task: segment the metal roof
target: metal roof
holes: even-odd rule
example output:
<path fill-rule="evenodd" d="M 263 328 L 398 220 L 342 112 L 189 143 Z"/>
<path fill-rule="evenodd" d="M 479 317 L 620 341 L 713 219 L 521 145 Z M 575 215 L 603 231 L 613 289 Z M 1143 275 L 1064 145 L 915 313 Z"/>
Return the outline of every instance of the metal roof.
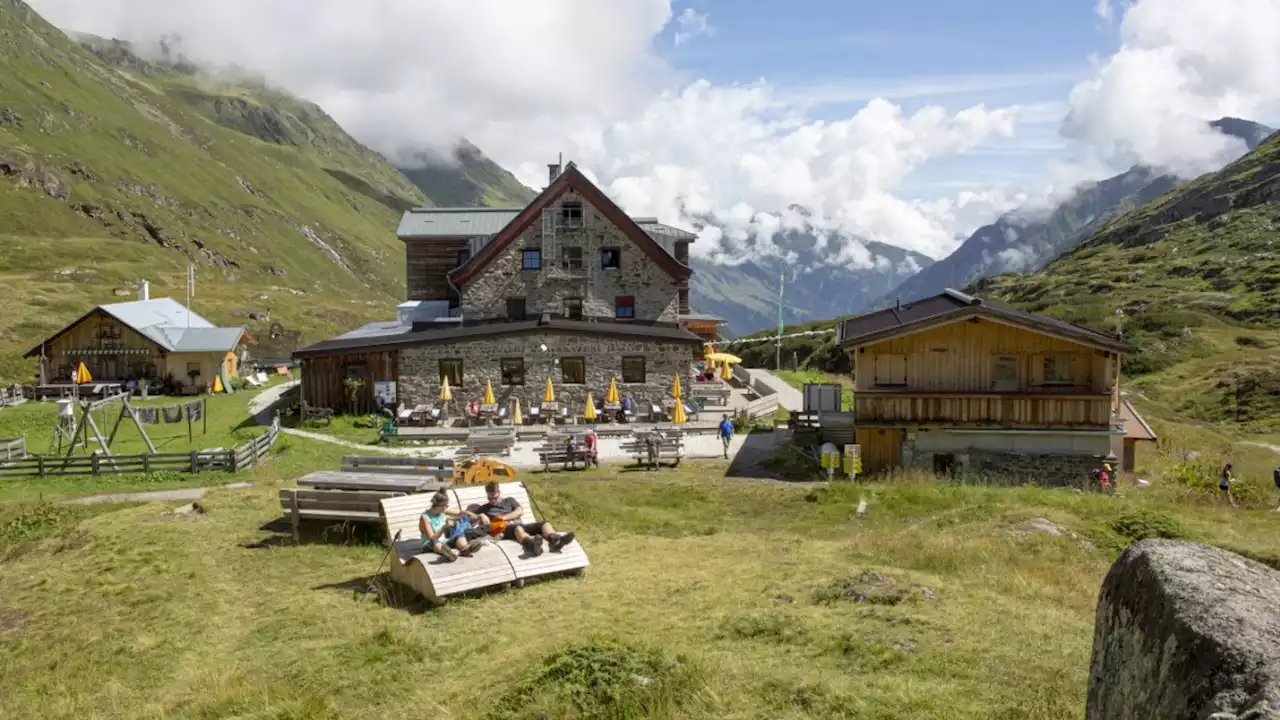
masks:
<path fill-rule="evenodd" d="M 407 211 L 402 217 L 397 233 L 400 238 L 460 237 L 490 236 L 497 234 L 519 214 L 523 208 L 417 208 Z"/>
<path fill-rule="evenodd" d="M 681 314 L 678 316 L 680 320 L 707 321 L 713 321 L 719 323 L 723 323 L 728 322 L 724 319 L 717 316 L 705 313 L 690 312 L 690 313 Z"/>
<path fill-rule="evenodd" d="M 207 320 L 171 298 L 165 298 L 107 304 L 99 307 L 121 322 L 138 331 L 148 327 L 162 325 L 197 328 L 210 328 L 215 326 Z"/>
<path fill-rule="evenodd" d="M 1126 438 L 1131 439 L 1149 441 L 1154 441 L 1158 439 L 1154 431 L 1133 406 L 1127 396 L 1122 395 L 1120 411 L 1120 416 L 1122 420 Z"/>
<path fill-rule="evenodd" d="M 157 341 L 172 352 L 228 352 L 234 350 L 244 332 L 244 328 L 236 327 L 227 328 L 215 327 L 192 327 L 154 326 L 140 331 L 156 340 L 156 333 L 165 338 L 165 342 Z"/>
<path fill-rule="evenodd" d="M 1132 353 L 1135 349 L 1114 336 L 1068 322 L 992 303 L 948 288 L 941 294 L 912 303 L 885 309 L 840 321 L 837 325 L 837 344 L 846 346 L 867 344 L 906 332 L 913 332 L 913 326 L 927 327 L 973 313 L 984 313 L 1018 324 L 1029 326 L 1039 331 L 1057 335 L 1124 353 Z"/>
<path fill-rule="evenodd" d="M 661 236 L 669 237 L 675 239 L 693 241 L 699 237 L 695 234 L 688 231 L 658 222 L 656 218 L 649 218 L 634 218 L 635 222 L 649 234 L 657 239 Z"/>
<path fill-rule="evenodd" d="M 703 342 L 697 336 L 675 325 L 636 322 L 596 321 L 574 321 L 552 316 L 546 325 L 535 319 L 514 322 L 506 321 L 483 322 L 478 324 L 414 330 L 392 335 L 348 337 L 344 336 L 321 342 L 295 352 L 294 357 L 334 355 L 377 348 L 390 349 L 401 347 L 453 342 L 499 336 L 515 336 L 533 334 L 566 334 L 663 340 L 696 344 Z"/>
<path fill-rule="evenodd" d="M 171 298 L 157 298 L 148 300 L 117 303 L 98 306 L 66 326 L 57 333 L 29 350 L 23 357 L 31 357 L 41 352 L 42 347 L 85 320 L 96 311 L 101 310 L 155 343 L 164 350 L 171 352 L 224 352 L 233 350 L 245 333 L 245 327 L 218 328 L 201 316 Z"/>
<path fill-rule="evenodd" d="M 394 321 L 382 321 L 370 323 L 344 334 L 338 336 L 332 340 L 350 340 L 364 338 L 387 337 L 405 333 L 411 330 L 411 325 L 403 324 L 396 320 Z"/>

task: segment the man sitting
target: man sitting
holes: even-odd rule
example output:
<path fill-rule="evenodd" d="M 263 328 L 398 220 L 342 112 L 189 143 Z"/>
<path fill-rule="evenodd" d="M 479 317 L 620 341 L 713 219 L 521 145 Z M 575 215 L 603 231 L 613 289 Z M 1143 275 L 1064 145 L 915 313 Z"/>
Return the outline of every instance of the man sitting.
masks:
<path fill-rule="evenodd" d="M 539 522 L 521 523 L 517 521 L 523 514 L 523 510 L 518 501 L 510 497 L 502 497 L 498 482 L 490 482 L 485 485 L 486 503 L 469 506 L 463 515 L 486 527 L 494 520 L 501 518 L 506 523 L 502 538 L 518 541 L 530 556 L 542 555 L 544 540 L 552 552 L 558 552 L 574 540 L 574 532 L 556 532 L 549 522 Z"/>

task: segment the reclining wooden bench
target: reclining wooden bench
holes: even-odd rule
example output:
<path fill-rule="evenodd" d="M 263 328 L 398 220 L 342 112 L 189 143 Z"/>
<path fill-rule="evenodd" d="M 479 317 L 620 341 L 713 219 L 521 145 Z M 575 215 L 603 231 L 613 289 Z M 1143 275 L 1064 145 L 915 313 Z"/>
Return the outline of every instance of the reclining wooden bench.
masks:
<path fill-rule="evenodd" d="M 682 459 L 685 449 L 683 434 L 667 432 L 663 436 L 660 445 L 659 463 L 675 460 L 671 465 L 676 468 Z M 642 465 L 648 463 L 648 454 L 643 435 L 648 433 L 635 433 L 621 444 L 621 450 L 625 453 L 632 455 L 638 465 Z"/>
<path fill-rule="evenodd" d="M 430 506 L 430 495 L 412 495 L 385 499 L 379 503 L 392 551 L 391 578 L 412 588 L 436 605 L 448 596 L 495 586 L 522 586 L 526 580 L 561 573 L 581 573 L 590 563 L 577 539 L 557 553 L 546 550 L 538 557 L 527 556 L 518 542 L 507 540 L 490 541 L 472 555 L 449 562 L 432 552 L 423 550 L 419 525 L 419 517 Z M 537 522 L 525 484 L 516 482 L 501 484 L 502 497 L 514 497 L 524 510 L 519 523 Z M 486 501 L 482 485 L 446 491 L 450 496 L 450 510 L 458 510 Z"/>

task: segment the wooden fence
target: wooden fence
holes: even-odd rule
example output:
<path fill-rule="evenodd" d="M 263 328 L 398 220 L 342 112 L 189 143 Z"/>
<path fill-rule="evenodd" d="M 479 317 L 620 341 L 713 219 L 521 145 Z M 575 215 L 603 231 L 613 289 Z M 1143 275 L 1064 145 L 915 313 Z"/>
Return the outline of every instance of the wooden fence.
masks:
<path fill-rule="evenodd" d="M 12 386 L 0 387 L 0 407 L 19 404 L 25 401 L 25 397 L 22 385 L 13 384 Z"/>
<path fill-rule="evenodd" d="M 771 394 L 756 399 L 748 404 L 741 412 L 745 412 L 748 417 L 752 420 L 772 416 L 776 414 L 779 407 L 778 399 L 776 394 Z"/>
<path fill-rule="evenodd" d="M 36 476 L 40 477 L 55 476 L 146 473 L 166 471 L 194 473 L 207 472 L 237 472 L 257 466 L 274 444 L 281 432 L 278 417 L 265 433 L 229 450 L 193 451 L 186 453 L 168 453 L 129 455 L 111 455 L 99 454 L 69 457 L 55 456 L 16 456 L 12 459 L 0 460 L 0 477 Z"/>

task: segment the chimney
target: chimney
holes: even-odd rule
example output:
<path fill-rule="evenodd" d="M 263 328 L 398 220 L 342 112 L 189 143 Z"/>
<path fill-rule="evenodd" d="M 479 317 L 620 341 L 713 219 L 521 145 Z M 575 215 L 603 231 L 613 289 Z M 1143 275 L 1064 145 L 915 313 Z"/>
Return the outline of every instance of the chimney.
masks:
<path fill-rule="evenodd" d="M 554 182 L 561 173 L 563 161 L 563 155 L 560 153 L 557 163 L 552 164 L 548 164 L 549 172 L 549 184 Z"/>
<path fill-rule="evenodd" d="M 896 296 L 895 299 L 895 310 L 901 310 L 901 307 L 900 296 Z"/>
<path fill-rule="evenodd" d="M 145 279 L 138 282 L 138 301 L 146 301 L 150 299 L 149 294 L 149 282 Z"/>

